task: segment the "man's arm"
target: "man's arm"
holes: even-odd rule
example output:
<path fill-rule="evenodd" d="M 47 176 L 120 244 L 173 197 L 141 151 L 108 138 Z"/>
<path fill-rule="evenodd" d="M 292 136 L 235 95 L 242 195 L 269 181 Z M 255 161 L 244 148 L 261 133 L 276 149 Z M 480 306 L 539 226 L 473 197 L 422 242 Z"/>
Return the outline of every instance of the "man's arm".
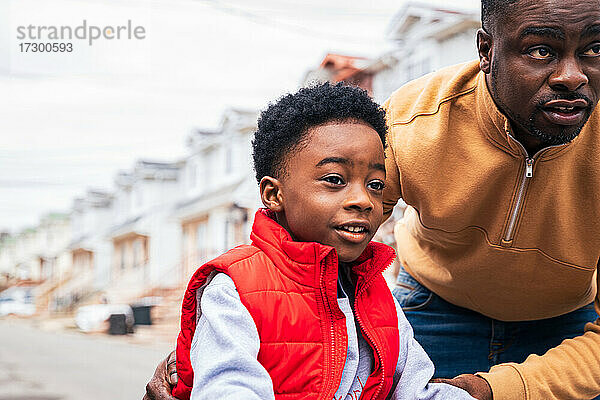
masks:
<path fill-rule="evenodd" d="M 521 364 L 511 363 L 497 365 L 491 369 L 489 373 L 483 373 L 477 374 L 486 379 L 492 388 L 494 400 L 514 400 L 537 399 L 552 400 L 591 399 L 600 395 L 600 319 L 595 322 L 586 324 L 584 334 L 573 339 L 567 339 L 558 346 L 546 352 L 543 356 L 531 355 Z M 600 314 L 600 301 L 598 293 L 595 300 L 595 311 Z M 598 282 L 600 288 L 600 276 L 597 276 Z"/>
<path fill-rule="evenodd" d="M 400 181 L 400 176 L 395 157 L 393 146 L 394 142 L 393 131 L 393 112 L 390 98 L 382 106 L 386 112 L 386 121 L 388 132 L 386 139 L 387 147 L 385 151 L 385 157 L 386 179 L 383 195 L 384 217 L 386 220 L 391 215 L 394 207 L 401 196 Z"/>
<path fill-rule="evenodd" d="M 175 362 L 175 351 L 172 351 L 167 357 L 158 364 L 152 378 L 146 386 L 146 393 L 142 400 L 178 400 L 172 396 L 172 389 L 177 383 L 177 376 Z"/>

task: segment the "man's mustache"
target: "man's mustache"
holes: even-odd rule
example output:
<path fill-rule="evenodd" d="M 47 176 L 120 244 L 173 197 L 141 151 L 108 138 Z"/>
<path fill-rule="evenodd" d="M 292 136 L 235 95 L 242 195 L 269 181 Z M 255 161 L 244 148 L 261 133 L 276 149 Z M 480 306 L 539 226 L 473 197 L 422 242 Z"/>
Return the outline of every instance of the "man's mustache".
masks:
<path fill-rule="evenodd" d="M 578 92 L 569 92 L 565 93 L 558 94 L 558 93 L 545 96 L 539 100 L 536 105 L 537 108 L 544 108 L 547 103 L 551 101 L 560 100 L 572 101 L 581 99 L 585 101 L 587 105 L 586 109 L 590 109 L 593 103 L 590 98 L 583 94 Z"/>

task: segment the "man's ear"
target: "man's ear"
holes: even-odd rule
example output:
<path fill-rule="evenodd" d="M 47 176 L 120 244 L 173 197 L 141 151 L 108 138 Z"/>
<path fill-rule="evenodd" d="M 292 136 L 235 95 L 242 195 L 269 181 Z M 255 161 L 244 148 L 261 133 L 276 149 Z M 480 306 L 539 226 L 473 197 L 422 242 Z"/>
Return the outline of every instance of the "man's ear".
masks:
<path fill-rule="evenodd" d="M 281 182 L 277 179 L 270 176 L 266 176 L 261 179 L 259 186 L 261 198 L 263 205 L 272 211 L 278 213 L 284 211 L 283 200 L 283 194 L 281 188 Z"/>
<path fill-rule="evenodd" d="M 477 43 L 478 53 L 480 61 L 480 70 L 486 74 L 489 74 L 491 70 L 492 44 L 493 40 L 491 35 L 484 30 L 480 28 L 477 32 Z"/>

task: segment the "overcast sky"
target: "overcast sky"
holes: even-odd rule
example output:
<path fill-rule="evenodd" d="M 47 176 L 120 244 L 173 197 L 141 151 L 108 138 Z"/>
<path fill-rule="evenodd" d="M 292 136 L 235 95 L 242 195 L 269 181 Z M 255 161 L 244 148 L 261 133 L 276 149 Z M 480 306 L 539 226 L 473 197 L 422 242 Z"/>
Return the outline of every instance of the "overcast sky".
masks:
<path fill-rule="evenodd" d="M 327 52 L 374 57 L 392 47 L 385 39 L 385 28 L 404 2 L 397 0 L 362 1 L 282 0 L 88 0 L 0 0 L 0 230 L 14 231 L 36 225 L 41 215 L 53 211 L 68 211 L 74 197 L 83 195 L 88 187 L 111 189 L 116 170 L 131 168 L 137 158 L 175 160 L 185 156 L 184 138 L 194 127 L 215 128 L 226 107 L 261 109 L 271 100 L 297 87 L 307 69 L 316 67 Z M 91 45 L 75 40 L 73 52 L 51 54 L 21 53 L 16 33 L 19 26 L 80 26 L 83 21 L 99 27 L 131 24 L 145 28 L 145 38 L 140 40 L 98 40 Z M 453 0 L 452 5 L 476 9 L 478 0 Z"/>

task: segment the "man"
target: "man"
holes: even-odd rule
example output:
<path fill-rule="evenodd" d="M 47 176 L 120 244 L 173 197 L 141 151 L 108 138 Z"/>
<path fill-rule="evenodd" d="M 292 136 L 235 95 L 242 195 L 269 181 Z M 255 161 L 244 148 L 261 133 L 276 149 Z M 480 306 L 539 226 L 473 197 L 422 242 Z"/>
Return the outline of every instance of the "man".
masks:
<path fill-rule="evenodd" d="M 388 215 L 400 196 L 409 205 L 404 219 L 396 227 L 399 260 L 403 266 L 394 292 L 415 330 L 416 337 L 435 362 L 438 377 L 448 378 L 465 373 L 448 381 L 467 390 L 479 399 L 589 399 L 600 395 L 600 326 L 597 321 L 596 272 L 600 257 L 600 114 L 594 110 L 600 96 L 600 2 L 596 0 L 482 0 L 482 28 L 477 35 L 479 62 L 448 68 L 410 83 L 395 92 L 386 103 L 390 133 L 386 167 L 388 176 L 384 201 Z M 150 392 L 158 394 L 160 384 L 167 388 L 164 360 L 149 386 Z M 596 312 L 590 303 L 596 298 Z"/>
<path fill-rule="evenodd" d="M 434 361 L 440 378 L 492 369 L 481 375 L 490 385 L 495 399 L 588 399 L 600 395 L 600 325 L 584 324 L 598 319 L 591 305 L 596 293 L 596 271 L 600 254 L 600 144 L 598 111 L 593 112 L 600 94 L 600 2 L 596 0 L 559 1 L 549 0 L 482 1 L 483 29 L 478 32 L 479 62 L 452 67 L 406 85 L 391 96 L 386 105 L 391 132 L 386 165 L 388 180 L 384 199 L 388 213 L 400 196 L 409 205 L 404 220 L 395 227 L 399 259 L 405 270 L 400 272 L 395 293 L 415 331 L 416 337 Z M 471 376 L 460 378 L 476 382 Z"/>

